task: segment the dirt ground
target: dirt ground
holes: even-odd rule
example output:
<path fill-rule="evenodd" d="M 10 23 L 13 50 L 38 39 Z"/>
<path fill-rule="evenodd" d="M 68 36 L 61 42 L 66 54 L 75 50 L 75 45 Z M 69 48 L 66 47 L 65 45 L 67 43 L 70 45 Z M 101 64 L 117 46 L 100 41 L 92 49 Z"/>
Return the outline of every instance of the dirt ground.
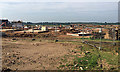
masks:
<path fill-rule="evenodd" d="M 67 65 L 65 64 L 72 65 L 69 63 L 72 63 L 74 58 L 77 57 L 83 57 L 85 56 L 85 52 L 90 51 L 92 53 L 94 53 L 93 47 L 90 46 L 86 44 L 81 43 L 81 40 L 79 39 L 75 39 L 74 37 L 68 36 L 64 36 L 64 35 L 62 36 L 56 37 L 50 38 L 52 37 L 44 37 L 38 38 L 36 36 L 36 40 L 34 41 L 29 37 L 16 37 L 16 40 L 11 40 L 15 37 L 10 37 L 2 38 L 2 68 L 4 69 L 19 70 L 56 70 L 60 69 L 60 67 L 64 65 L 65 66 Z M 113 43 L 108 41 L 109 42 L 104 41 L 106 42 L 102 42 L 102 45 L 104 49 L 102 51 L 107 55 L 104 55 L 109 62 L 110 62 L 109 60 L 115 59 L 118 54 L 116 51 L 119 49 L 117 48 L 119 44 L 117 41 L 116 46 L 110 45 Z M 94 44 L 98 46 L 99 46 L 99 41 L 95 40 L 97 41 L 89 41 L 90 44 Z M 107 56 L 109 52 L 112 56 L 113 54 L 113 58 L 107 57 Z M 108 66 L 105 64 L 108 64 L 103 62 L 103 66 L 104 64 L 106 69 L 108 67 L 111 65 Z M 58 40 L 58 42 L 55 42 L 55 40 Z M 116 64 L 117 60 L 116 62 L 113 62 Z M 68 67 L 66 69 L 70 70 L 68 68 Z M 64 70 L 65 67 L 63 67 Z M 112 67 L 115 65 L 111 66 Z M 116 66 L 115 68 L 117 68 Z M 74 64 L 73 65 L 74 67 Z"/>
<path fill-rule="evenodd" d="M 44 40 L 38 40 L 32 41 L 28 39 L 22 40 L 23 39 L 14 40 L 14 41 L 10 38 L 3 38 L 2 41 L 2 62 L 3 68 L 8 68 L 14 70 L 57 70 L 57 67 L 61 64 L 60 60 L 63 56 L 68 54 L 72 52 L 71 51 L 74 47 L 74 45 L 70 44 L 59 43 L 46 41 Z"/>

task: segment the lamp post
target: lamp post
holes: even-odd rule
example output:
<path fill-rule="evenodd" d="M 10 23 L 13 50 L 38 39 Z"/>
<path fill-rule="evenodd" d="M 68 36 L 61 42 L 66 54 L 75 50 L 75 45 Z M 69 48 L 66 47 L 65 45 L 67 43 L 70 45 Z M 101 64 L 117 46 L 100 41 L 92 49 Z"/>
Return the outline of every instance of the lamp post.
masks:
<path fill-rule="evenodd" d="M 14 27 L 12 27 L 13 29 L 13 35 L 14 33 L 13 38 L 12 40 L 16 40 L 14 32 L 15 32 L 14 29 Z M 16 27 L 15 26 L 15 28 L 16 28 Z"/>
<path fill-rule="evenodd" d="M 113 39 L 113 45 L 115 45 L 115 29 L 113 27 L 112 31 Z"/>
<path fill-rule="evenodd" d="M 102 29 L 101 27 L 99 31 L 100 35 L 100 45 L 99 50 L 101 50 L 102 46 Z"/>
<path fill-rule="evenodd" d="M 102 46 L 102 28 L 99 29 L 100 37 L 100 43 L 99 50 L 101 50 Z M 97 48 L 97 52 L 99 53 L 100 65 L 101 69 L 103 67 L 102 62 L 101 55 L 99 51 L 98 50 Z"/>
<path fill-rule="evenodd" d="M 55 34 L 57 37 L 57 26 L 55 26 Z"/>
<path fill-rule="evenodd" d="M 94 36 L 93 35 L 95 41 L 95 33 L 93 29 L 93 34 Z M 95 29 L 95 25 L 94 24 L 93 28 L 94 30 Z"/>
<path fill-rule="evenodd" d="M 82 42 L 84 42 L 84 25 L 81 27 L 83 27 L 82 34 Z"/>
<path fill-rule="evenodd" d="M 34 26 L 32 26 L 32 30 L 33 36 L 32 37 L 32 41 L 35 40 L 34 37 Z"/>

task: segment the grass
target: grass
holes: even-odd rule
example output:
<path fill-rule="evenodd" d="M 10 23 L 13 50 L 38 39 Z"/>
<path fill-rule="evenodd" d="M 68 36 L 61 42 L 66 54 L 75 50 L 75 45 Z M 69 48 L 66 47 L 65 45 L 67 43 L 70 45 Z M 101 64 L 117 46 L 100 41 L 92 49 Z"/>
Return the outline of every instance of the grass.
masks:
<path fill-rule="evenodd" d="M 81 67 L 85 70 L 90 69 L 90 70 L 98 65 L 97 60 L 98 60 L 98 56 L 97 55 L 89 54 L 90 55 L 86 55 L 85 57 L 80 58 L 76 58 L 75 62 L 76 61 L 78 63 L 77 66 Z"/>
<path fill-rule="evenodd" d="M 109 64 L 114 65 L 118 65 L 118 56 L 114 54 L 113 56 L 112 53 L 108 52 L 100 52 L 101 56 L 101 58 L 106 60 L 108 63 Z"/>
<path fill-rule="evenodd" d="M 11 41 L 14 42 L 18 42 L 15 40 Z"/>
<path fill-rule="evenodd" d="M 88 45 L 83 44 L 83 46 L 82 50 L 86 51 L 91 50 L 92 47 Z"/>
<path fill-rule="evenodd" d="M 65 65 L 61 65 L 58 67 L 65 67 Z"/>
<path fill-rule="evenodd" d="M 73 39 L 78 39 L 82 40 L 82 39 L 90 41 L 98 41 L 96 42 L 100 41 L 100 39 L 96 39 L 86 38 L 75 38 Z M 102 39 L 102 41 L 107 42 L 112 42 L 114 40 L 106 39 Z M 120 42 L 119 40 L 115 40 L 115 42 Z"/>
<path fill-rule="evenodd" d="M 67 62 L 67 59 L 65 58 L 60 60 L 63 62 Z"/>
<path fill-rule="evenodd" d="M 70 69 L 72 69 L 72 70 L 78 70 L 81 67 L 83 68 L 83 70 L 91 70 L 91 69 L 94 69 L 98 65 L 98 53 L 96 52 L 96 53 L 90 52 L 90 53 L 85 53 L 85 56 L 80 58 L 77 55 L 76 56 L 74 56 L 74 59 L 73 62 L 71 64 L 66 64 L 65 67 L 69 68 L 69 66 L 70 66 Z M 83 46 L 83 49 L 85 52 L 91 49 L 91 51 L 93 50 L 90 48 L 90 46 L 86 45 Z M 96 50 L 94 50 L 95 52 Z M 97 53 L 97 54 L 96 53 Z M 72 65 L 71 64 L 72 64 Z M 71 66 L 70 65 L 71 65 Z"/>
<path fill-rule="evenodd" d="M 108 47 L 108 45 L 107 47 L 105 43 L 103 46 L 104 47 L 105 45 L 105 48 L 104 49 L 108 51 L 99 50 L 94 47 L 92 47 L 86 44 L 81 43 L 77 41 L 67 41 L 69 42 L 65 41 L 67 42 L 62 41 L 62 42 L 67 43 L 65 42 L 70 43 L 72 43 L 76 45 L 82 45 L 82 47 L 80 48 L 76 48 L 74 49 L 79 49 L 80 50 L 81 48 L 82 51 L 77 51 L 77 54 L 79 52 L 81 54 L 83 52 L 86 54 L 84 55 L 86 56 L 82 57 L 81 58 L 76 55 L 77 56 L 70 56 L 75 58 L 74 59 L 72 63 L 71 61 L 70 64 L 66 64 L 65 63 L 64 68 L 67 68 L 71 70 L 79 70 L 81 66 L 83 69 L 84 70 L 101 70 L 104 69 L 100 67 L 99 61 L 101 60 L 105 60 L 107 64 L 111 65 L 111 68 L 115 68 L 113 67 L 118 65 L 118 55 L 114 54 L 117 53 L 113 51 L 115 50 L 116 51 L 118 49 L 115 45 L 114 49 L 111 49 L 111 46 Z M 88 51 L 91 53 L 86 53 L 84 52 Z M 105 69 L 107 68 L 106 66 Z M 105 39 L 104 41 L 106 41 Z M 99 55 L 100 53 L 100 57 Z"/>

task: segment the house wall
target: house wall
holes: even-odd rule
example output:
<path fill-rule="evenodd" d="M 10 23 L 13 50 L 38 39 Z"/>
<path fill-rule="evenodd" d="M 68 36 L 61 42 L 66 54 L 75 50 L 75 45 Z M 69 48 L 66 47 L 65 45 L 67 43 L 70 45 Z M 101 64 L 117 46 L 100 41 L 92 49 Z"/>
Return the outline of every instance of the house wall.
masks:
<path fill-rule="evenodd" d="M 77 34 L 67 33 L 67 35 L 75 36 L 79 36 L 79 34 Z"/>
<path fill-rule="evenodd" d="M 46 26 L 42 26 L 41 31 L 48 31 L 48 28 Z"/>
<path fill-rule="evenodd" d="M 107 30 L 104 36 L 105 39 L 110 39 L 109 32 Z"/>
<path fill-rule="evenodd" d="M 21 23 L 13 23 L 12 27 L 23 28 L 23 24 Z"/>
<path fill-rule="evenodd" d="M 118 29 L 118 37 L 117 35 L 119 41 L 120 39 L 120 29 Z"/>
<path fill-rule="evenodd" d="M 112 37 L 110 37 L 110 35 L 108 31 L 104 32 L 106 33 L 104 36 L 105 39 L 109 39 L 113 40 L 113 34 L 111 31 L 111 35 Z M 119 30 L 115 30 L 115 40 L 120 40 L 120 28 Z"/>

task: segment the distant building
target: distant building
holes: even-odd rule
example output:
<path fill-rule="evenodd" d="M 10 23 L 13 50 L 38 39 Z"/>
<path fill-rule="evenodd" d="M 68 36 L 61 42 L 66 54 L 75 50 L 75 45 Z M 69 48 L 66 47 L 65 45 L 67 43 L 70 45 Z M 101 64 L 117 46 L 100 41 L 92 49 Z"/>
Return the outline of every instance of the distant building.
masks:
<path fill-rule="evenodd" d="M 28 30 L 29 28 L 29 27 L 24 25 L 24 30 Z"/>
<path fill-rule="evenodd" d="M 67 33 L 67 35 L 74 36 L 79 36 L 79 34 L 69 33 Z"/>
<path fill-rule="evenodd" d="M 84 36 L 82 35 L 87 36 L 91 36 L 91 34 L 89 33 L 82 32 L 78 33 L 67 33 L 67 35 L 76 36 Z"/>
<path fill-rule="evenodd" d="M 41 29 L 41 31 L 48 31 L 48 27 L 44 26 L 42 26 Z"/>
<path fill-rule="evenodd" d="M 106 39 L 110 39 L 109 31 L 106 31 L 104 37 Z"/>
<path fill-rule="evenodd" d="M 91 34 L 92 33 L 81 32 L 77 34 L 79 34 L 79 36 L 84 36 L 82 35 L 86 36 L 90 36 Z"/>
<path fill-rule="evenodd" d="M 116 29 L 115 31 L 115 35 L 116 37 L 115 36 L 116 40 L 120 40 L 120 29 Z"/>
<path fill-rule="evenodd" d="M 24 26 L 24 28 L 29 28 L 26 26 Z"/>
<path fill-rule="evenodd" d="M 42 27 L 39 25 L 38 28 L 40 31 Z"/>
<path fill-rule="evenodd" d="M 22 22 L 20 21 L 13 21 L 12 23 L 12 27 L 19 28 L 17 29 L 22 28 L 24 27 Z"/>
<path fill-rule="evenodd" d="M 110 29 L 104 32 L 106 33 L 104 36 L 105 39 L 108 39 L 113 40 L 115 37 L 115 40 L 120 40 L 120 29 L 118 28 L 119 29 L 115 29 L 115 31 L 111 31 L 114 29 Z"/>

